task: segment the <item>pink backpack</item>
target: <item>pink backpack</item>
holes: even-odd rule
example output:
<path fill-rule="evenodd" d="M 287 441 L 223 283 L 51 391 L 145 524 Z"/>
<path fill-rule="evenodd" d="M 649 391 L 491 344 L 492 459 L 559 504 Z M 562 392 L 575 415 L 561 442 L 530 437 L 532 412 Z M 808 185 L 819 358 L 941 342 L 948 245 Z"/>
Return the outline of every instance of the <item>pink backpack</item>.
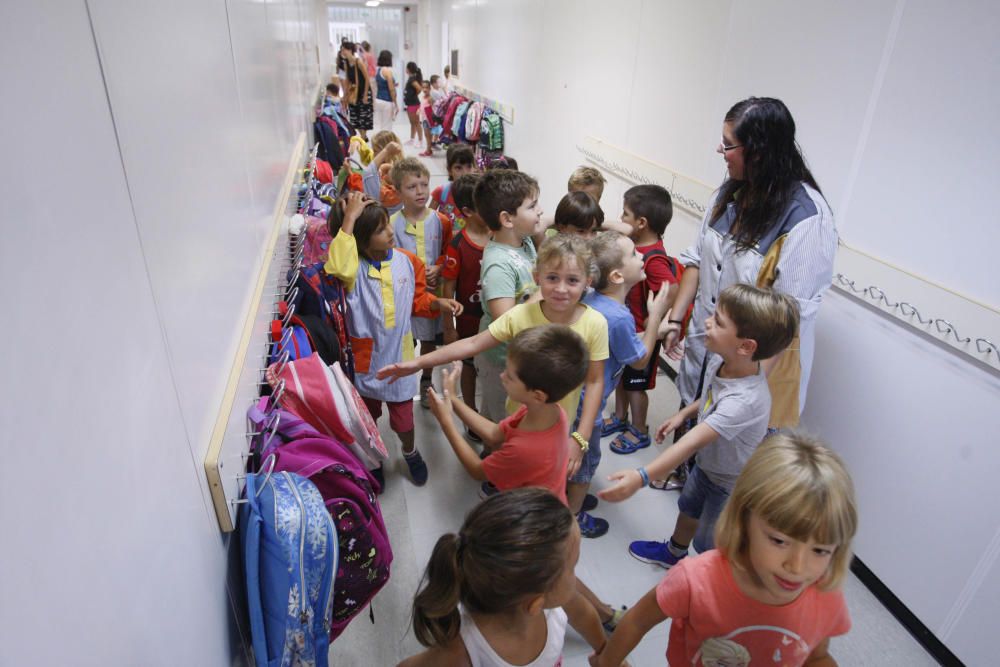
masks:
<path fill-rule="evenodd" d="M 332 240 L 326 219 L 320 217 L 306 216 L 305 235 L 303 245 L 303 265 L 307 266 L 321 262 L 327 262 L 329 247 Z"/>
<path fill-rule="evenodd" d="M 274 451 L 274 472 L 292 472 L 307 478 L 316 486 L 335 525 L 339 547 L 339 561 L 333 585 L 334 589 L 330 635 L 331 642 L 341 634 L 350 622 L 388 581 L 393 556 L 389 539 L 376 495 L 380 488 L 377 482 L 354 455 L 350 449 L 335 439 L 321 436 L 311 437 L 307 436 L 277 447 Z"/>
<path fill-rule="evenodd" d="M 482 121 L 485 109 L 484 105 L 480 102 L 474 102 L 469 108 L 466 115 L 465 136 L 466 140 L 470 142 L 478 141 L 480 134 Z"/>

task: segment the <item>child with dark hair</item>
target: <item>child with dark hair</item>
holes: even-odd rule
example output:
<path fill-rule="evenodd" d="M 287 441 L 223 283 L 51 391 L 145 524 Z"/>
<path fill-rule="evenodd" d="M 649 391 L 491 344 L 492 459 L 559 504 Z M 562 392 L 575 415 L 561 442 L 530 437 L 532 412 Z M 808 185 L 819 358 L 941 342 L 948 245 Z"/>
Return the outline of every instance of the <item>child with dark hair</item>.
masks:
<path fill-rule="evenodd" d="M 568 233 L 575 234 L 585 239 L 592 238 L 604 221 L 604 213 L 595 199 L 588 193 L 581 191 L 567 193 L 562 199 L 555 210 L 553 225 L 557 233 Z"/>
<path fill-rule="evenodd" d="M 355 385 L 375 420 L 381 416 L 383 402 L 388 405 L 390 428 L 400 437 L 403 455 L 415 484 L 422 485 L 427 481 L 427 467 L 415 446 L 412 398 L 418 389 L 415 377 L 392 385 L 376 380 L 374 371 L 387 364 L 413 357 L 412 316 L 435 317 L 444 309 L 460 315 L 463 306 L 450 299 L 439 299 L 427 292 L 423 262 L 413 254 L 394 246 L 394 235 L 387 210 L 359 192 L 352 192 L 332 207 L 329 224 L 332 240 L 324 270 L 344 282 L 350 316 L 347 321 L 355 358 Z M 381 468 L 374 472 L 381 485 L 385 483 Z"/>
<path fill-rule="evenodd" d="M 470 145 L 464 144 L 453 144 L 446 150 L 446 166 L 448 174 L 448 182 L 432 190 L 430 207 L 445 215 L 451 223 L 454 235 L 464 227 L 466 222 L 454 200 L 452 189 L 454 182 L 462 176 L 475 171 L 475 164 L 474 153 Z"/>
<path fill-rule="evenodd" d="M 457 361 L 443 375 L 443 392 L 440 396 L 432 388 L 428 390 L 432 410 L 455 453 L 468 473 L 479 482 L 488 481 L 501 491 L 528 486 L 542 486 L 566 503 L 567 460 L 566 435 L 569 431 L 566 413 L 558 402 L 585 380 L 589 353 L 583 339 L 569 327 L 562 325 L 542 325 L 519 332 L 509 343 L 505 370 L 501 375 L 501 381 L 510 399 L 520 404 L 516 412 L 498 423 L 481 416 L 462 402 L 454 401 L 462 363 Z M 494 453 L 483 460 L 461 436 L 452 418 L 453 414 L 483 438 Z"/>
<path fill-rule="evenodd" d="M 648 313 L 646 309 L 647 296 L 679 282 L 679 277 L 672 268 L 678 266 L 676 261 L 668 256 L 662 242 L 662 237 L 672 217 L 672 204 L 669 192 L 661 186 L 645 184 L 632 187 L 625 193 L 621 222 L 629 228 L 629 236 L 634 242 L 636 251 L 643 257 L 644 280 L 633 287 L 627 295 L 626 302 L 635 320 L 636 331 L 640 333 L 645 330 Z M 649 445 L 651 441 L 646 422 L 649 402 L 647 391 L 655 388 L 659 354 L 659 344 L 645 367 L 641 371 L 626 367 L 616 392 L 615 416 L 603 423 L 602 431 L 604 435 L 621 433 L 610 445 L 611 451 L 620 454 L 630 454 Z"/>
<path fill-rule="evenodd" d="M 574 568 L 579 558 L 580 538 L 569 511 L 551 493 L 539 488 L 523 488 L 494 496 L 472 509 L 458 533 L 442 535 L 435 545 L 413 605 L 413 629 L 417 640 L 429 649 L 400 663 L 400 667 L 437 667 L 441 665 L 555 665 L 560 664 L 568 614 L 561 608 L 575 595 Z"/>
<path fill-rule="evenodd" d="M 460 316 L 452 318 L 447 313 L 442 316 L 444 343 L 449 344 L 459 339 L 475 336 L 479 331 L 480 321 L 483 314 L 480 279 L 483 251 L 490 238 L 489 231 L 481 217 L 475 212 L 474 191 L 479 179 L 479 174 L 465 174 L 453 183 L 453 193 L 456 206 L 466 222 L 465 227 L 456 234 L 445 249 L 445 263 L 441 276 L 443 282 L 442 295 L 459 301 L 465 309 Z M 462 396 L 465 404 L 476 411 L 476 372 L 473 358 L 463 360 L 461 380 Z M 474 441 L 482 442 L 473 430 L 467 430 L 467 436 Z"/>

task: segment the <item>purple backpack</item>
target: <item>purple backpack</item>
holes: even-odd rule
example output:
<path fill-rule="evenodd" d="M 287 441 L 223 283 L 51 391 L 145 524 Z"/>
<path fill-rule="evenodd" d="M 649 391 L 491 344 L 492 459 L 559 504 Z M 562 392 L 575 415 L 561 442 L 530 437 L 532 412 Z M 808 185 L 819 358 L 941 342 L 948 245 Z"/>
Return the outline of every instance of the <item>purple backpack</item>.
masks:
<path fill-rule="evenodd" d="M 283 471 L 293 472 L 307 478 L 317 487 L 336 526 L 339 546 L 339 565 L 334 583 L 334 597 L 330 641 L 336 639 L 350 622 L 388 581 L 392 559 L 391 547 L 376 495 L 380 489 L 378 483 L 347 446 L 325 435 L 301 437 L 274 449 L 276 472 Z"/>

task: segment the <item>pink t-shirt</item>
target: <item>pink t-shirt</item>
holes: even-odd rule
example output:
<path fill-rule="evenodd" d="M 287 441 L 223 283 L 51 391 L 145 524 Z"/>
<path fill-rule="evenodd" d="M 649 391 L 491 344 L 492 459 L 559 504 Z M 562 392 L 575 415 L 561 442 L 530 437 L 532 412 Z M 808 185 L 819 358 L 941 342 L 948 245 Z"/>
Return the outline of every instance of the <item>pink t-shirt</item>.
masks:
<path fill-rule="evenodd" d="M 794 602 L 779 606 L 767 605 L 747 597 L 738 587 L 729 562 L 715 549 L 701 555 L 684 559 L 668 573 L 656 588 L 656 598 L 661 611 L 672 619 L 667 652 L 668 664 L 677 667 L 684 665 L 740 667 L 751 665 L 800 666 L 820 642 L 832 636 L 846 634 L 851 624 L 842 591 L 822 592 L 815 586 L 808 587 Z"/>
<path fill-rule="evenodd" d="M 501 447 L 482 462 L 486 478 L 501 491 L 523 487 L 536 486 L 548 489 L 566 505 L 566 488 L 568 459 L 567 442 L 569 429 L 565 412 L 560 406 L 560 417 L 554 426 L 544 431 L 526 431 L 518 428 L 528 409 L 523 404 L 510 416 L 499 423 L 504 435 L 504 441 Z"/>

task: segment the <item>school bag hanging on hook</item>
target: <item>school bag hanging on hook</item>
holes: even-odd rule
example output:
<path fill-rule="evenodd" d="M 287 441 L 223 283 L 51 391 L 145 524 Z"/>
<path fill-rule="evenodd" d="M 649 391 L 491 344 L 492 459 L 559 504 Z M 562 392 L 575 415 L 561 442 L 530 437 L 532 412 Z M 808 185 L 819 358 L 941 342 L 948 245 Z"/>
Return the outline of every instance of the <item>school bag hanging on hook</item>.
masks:
<path fill-rule="evenodd" d="M 246 501 L 240 508 L 238 527 L 244 564 L 253 650 L 257 666 L 273 667 L 299 665 L 306 667 L 324 667 L 328 666 L 329 632 L 333 617 L 333 588 L 337 570 L 339 545 L 333 521 L 316 486 L 307 479 L 290 472 L 268 472 L 247 475 L 246 486 Z"/>

